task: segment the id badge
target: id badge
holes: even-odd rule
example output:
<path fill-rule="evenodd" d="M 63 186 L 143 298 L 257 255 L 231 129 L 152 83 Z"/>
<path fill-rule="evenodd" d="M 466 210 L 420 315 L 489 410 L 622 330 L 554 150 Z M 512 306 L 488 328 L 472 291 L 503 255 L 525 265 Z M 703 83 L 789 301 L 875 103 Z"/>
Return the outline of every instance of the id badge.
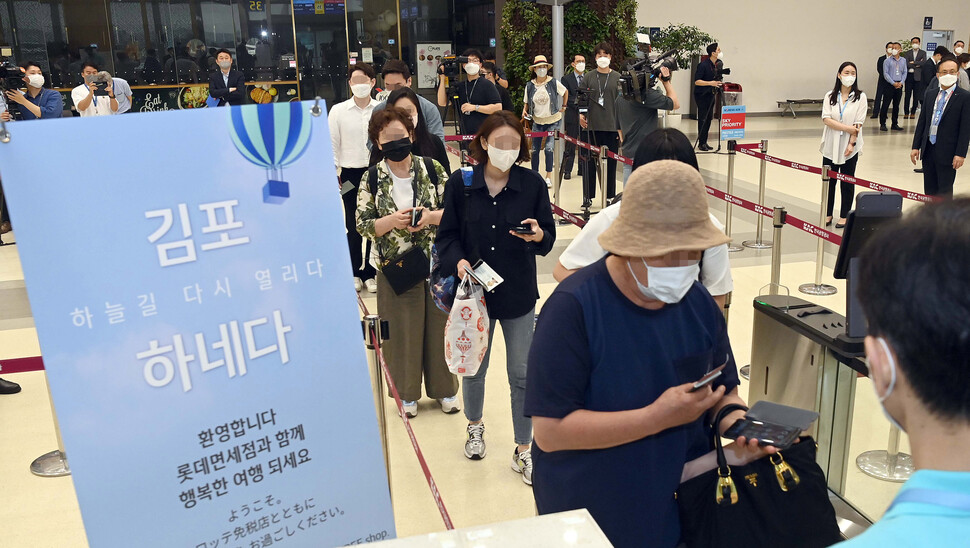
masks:
<path fill-rule="evenodd" d="M 597 101 L 598 103 L 601 107 L 605 107 L 605 103 L 604 96 L 600 95 Z"/>
<path fill-rule="evenodd" d="M 346 181 L 341 185 L 340 189 L 341 195 L 344 195 L 354 190 L 354 185 L 350 181 Z"/>
<path fill-rule="evenodd" d="M 470 274 L 475 281 L 482 285 L 485 290 L 491 292 L 505 280 L 500 276 L 486 263 L 480 260 L 471 269 Z"/>

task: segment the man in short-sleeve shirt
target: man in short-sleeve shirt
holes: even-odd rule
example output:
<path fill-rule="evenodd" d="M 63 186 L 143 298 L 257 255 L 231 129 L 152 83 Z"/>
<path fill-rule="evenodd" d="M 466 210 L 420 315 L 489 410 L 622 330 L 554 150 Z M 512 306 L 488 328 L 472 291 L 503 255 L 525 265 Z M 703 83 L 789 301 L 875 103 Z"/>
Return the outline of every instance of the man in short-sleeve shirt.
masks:
<path fill-rule="evenodd" d="M 501 97 L 493 84 L 479 75 L 482 64 L 482 54 L 477 50 L 466 50 L 463 56 L 468 57 L 468 62 L 462 65 L 462 70 L 466 73 L 467 80 L 455 83 L 457 90 L 458 99 L 455 106 L 461 116 L 460 127 L 464 134 L 471 135 L 476 134 L 481 125 L 489 115 L 502 109 Z M 445 76 L 439 73 L 438 104 L 442 107 L 450 107 L 445 84 Z"/>
<path fill-rule="evenodd" d="M 618 220 L 598 238 L 602 246 L 612 254 L 564 280 L 542 308 L 529 358 L 525 412 L 534 419 L 534 491 L 540 515 L 586 507 L 616 547 L 674 547 L 681 537 L 675 495 L 686 463 L 710 452 L 714 441 L 708 418 L 725 404 L 743 402 L 737 395 L 738 377 L 724 318 L 709 294 L 695 280 L 701 251 L 729 240 L 709 220 L 706 195 L 700 174 L 690 166 L 674 160 L 660 160 L 635 171 L 626 187 Z M 691 393 L 692 383 L 723 363 L 723 373 L 713 383 Z M 653 221 L 676 209 L 679 224 Z M 729 414 L 719 427 L 720 432 L 742 415 L 740 411 Z"/>

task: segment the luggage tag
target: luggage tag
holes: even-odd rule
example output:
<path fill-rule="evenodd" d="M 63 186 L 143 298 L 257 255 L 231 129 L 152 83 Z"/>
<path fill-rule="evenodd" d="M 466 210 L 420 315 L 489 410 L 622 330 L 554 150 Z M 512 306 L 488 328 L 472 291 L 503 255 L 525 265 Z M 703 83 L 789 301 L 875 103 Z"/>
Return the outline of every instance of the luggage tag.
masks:
<path fill-rule="evenodd" d="M 350 181 L 346 181 L 341 185 L 340 189 L 341 195 L 344 195 L 354 190 L 354 185 Z"/>
<path fill-rule="evenodd" d="M 491 292 L 505 280 L 500 276 L 488 265 L 484 261 L 480 260 L 474 264 L 469 272 L 473 279 L 483 287 L 487 291 Z"/>

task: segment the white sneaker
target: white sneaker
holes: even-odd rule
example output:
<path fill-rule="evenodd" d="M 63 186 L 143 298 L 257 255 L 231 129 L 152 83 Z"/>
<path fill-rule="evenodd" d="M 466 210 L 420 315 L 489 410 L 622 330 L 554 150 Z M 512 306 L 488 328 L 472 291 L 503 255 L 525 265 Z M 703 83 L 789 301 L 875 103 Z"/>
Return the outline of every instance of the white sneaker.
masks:
<path fill-rule="evenodd" d="M 413 418 L 417 416 L 418 412 L 417 407 L 417 401 L 406 401 L 402 400 L 402 402 L 406 416 L 409 418 Z M 400 417 L 400 410 L 398 410 L 398 414 Z"/>
<path fill-rule="evenodd" d="M 447 398 L 443 398 L 438 400 L 441 406 L 442 411 L 446 414 L 452 414 L 457 413 L 460 409 L 456 396 Z"/>
<path fill-rule="evenodd" d="M 356 292 L 360 292 L 363 288 L 363 282 L 359 277 L 355 277 L 354 280 L 354 285 Z"/>
<path fill-rule="evenodd" d="M 483 438 L 485 429 L 483 422 L 476 424 L 469 424 L 467 427 L 467 439 L 465 444 L 464 453 L 467 458 L 473 460 L 481 460 L 486 455 L 486 446 Z"/>
<path fill-rule="evenodd" d="M 531 457 L 531 450 L 520 451 L 516 447 L 512 460 L 512 469 L 516 472 L 522 474 L 522 479 L 525 484 L 532 486 L 532 479 L 533 465 Z"/>
<path fill-rule="evenodd" d="M 377 284 L 375 279 L 369 279 L 364 282 L 364 285 L 369 293 L 377 293 Z"/>
<path fill-rule="evenodd" d="M 553 185 L 549 177 L 546 177 L 545 180 L 547 188 L 552 188 L 553 186 Z"/>

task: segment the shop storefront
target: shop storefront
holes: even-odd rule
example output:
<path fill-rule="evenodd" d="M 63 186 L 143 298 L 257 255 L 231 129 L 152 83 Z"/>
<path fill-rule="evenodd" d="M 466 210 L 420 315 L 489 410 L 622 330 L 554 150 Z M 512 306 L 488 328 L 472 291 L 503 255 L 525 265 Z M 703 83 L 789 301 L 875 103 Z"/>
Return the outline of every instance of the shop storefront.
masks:
<path fill-rule="evenodd" d="M 81 83 L 81 64 L 90 61 L 130 84 L 133 92 L 133 112 L 206 107 L 209 74 L 216 71 L 215 52 L 223 47 L 233 52 L 234 67 L 242 71 L 247 79 L 247 100 L 258 104 L 321 96 L 330 104 L 348 98 L 347 73 L 348 65 L 369 62 L 379 70 L 388 59 L 405 59 L 415 73 L 414 88 L 430 96 L 438 56 L 471 47 L 492 48 L 496 47 L 495 2 L 464 0 L 183 0 L 0 0 L 0 46 L 9 47 L 13 55 L 3 60 L 16 64 L 30 60 L 40 64 L 53 87 L 61 91 L 70 107 L 70 90 Z"/>

